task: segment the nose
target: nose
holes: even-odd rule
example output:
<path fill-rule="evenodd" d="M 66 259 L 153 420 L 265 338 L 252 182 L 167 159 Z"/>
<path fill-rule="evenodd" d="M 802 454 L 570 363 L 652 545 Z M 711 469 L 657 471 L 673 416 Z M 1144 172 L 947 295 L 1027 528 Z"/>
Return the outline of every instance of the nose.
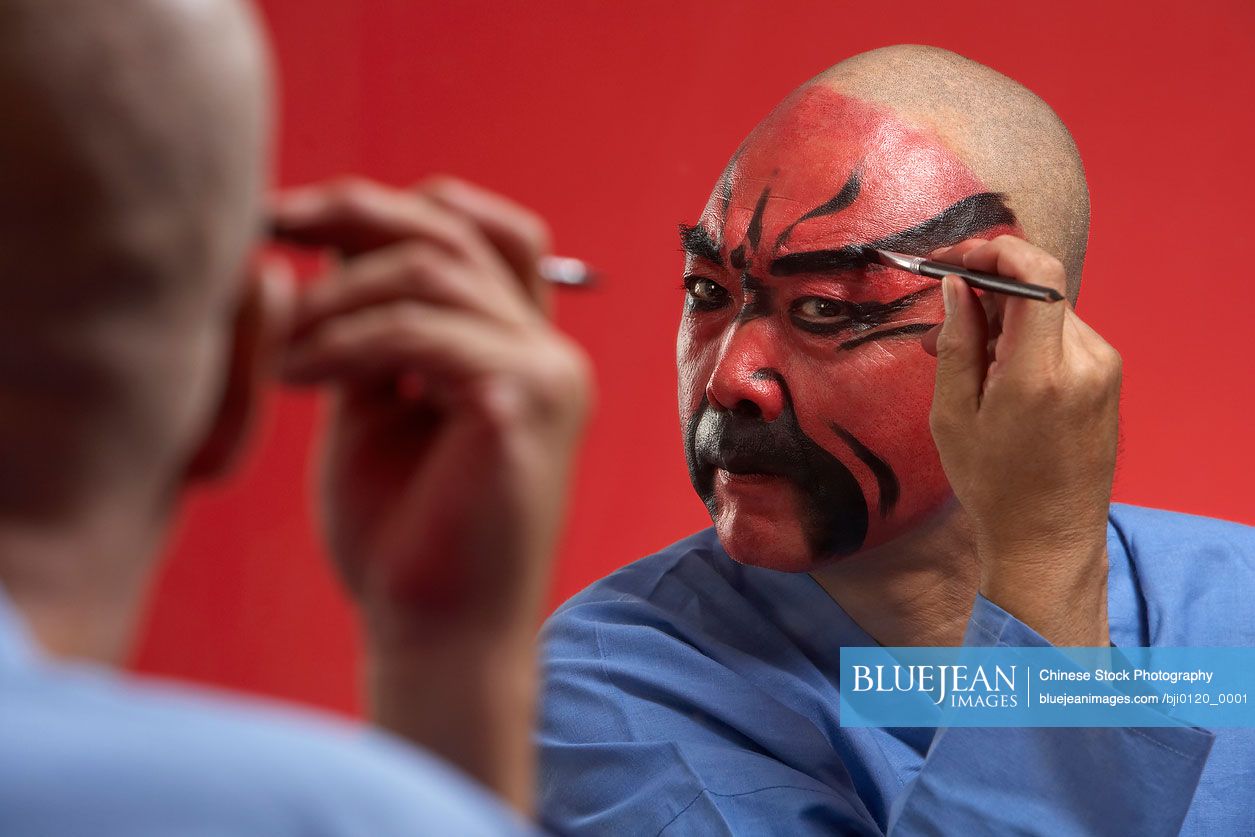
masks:
<path fill-rule="evenodd" d="M 785 404 L 786 395 L 778 363 L 779 350 L 771 330 L 764 319 L 735 325 L 726 337 L 706 387 L 706 397 L 712 407 L 755 418 L 770 423 L 780 416 Z"/>

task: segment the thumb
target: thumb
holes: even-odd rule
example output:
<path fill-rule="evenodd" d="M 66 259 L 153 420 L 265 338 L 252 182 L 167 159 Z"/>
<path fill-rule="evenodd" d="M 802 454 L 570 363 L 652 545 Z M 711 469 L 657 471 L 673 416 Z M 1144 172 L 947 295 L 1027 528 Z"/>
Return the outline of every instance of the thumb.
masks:
<path fill-rule="evenodd" d="M 956 276 L 948 275 L 941 281 L 946 312 L 945 320 L 936 338 L 937 368 L 933 410 L 934 414 L 963 415 L 973 413 L 977 408 L 987 369 L 988 324 L 984 310 L 974 292 Z"/>

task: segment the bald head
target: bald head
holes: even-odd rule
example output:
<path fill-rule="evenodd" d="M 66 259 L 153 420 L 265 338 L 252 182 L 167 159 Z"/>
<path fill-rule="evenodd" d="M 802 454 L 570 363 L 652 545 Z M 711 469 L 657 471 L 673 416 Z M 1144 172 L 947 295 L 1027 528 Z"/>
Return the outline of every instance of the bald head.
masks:
<path fill-rule="evenodd" d="M 27 257 L 24 241 L 39 242 L 42 282 L 4 288 L 41 295 L 48 287 L 69 281 L 90 298 L 181 290 L 193 279 L 206 279 L 237 257 L 254 218 L 262 165 L 265 107 L 262 57 L 250 18 L 234 0 L 6 0 L 0 4 L 0 100 L 9 119 L 0 144 L 0 237 Z M 98 255 L 130 263 L 130 273 L 112 279 L 89 258 Z"/>
<path fill-rule="evenodd" d="M 0 141 L 0 281 L 6 302 L 0 309 L 0 406 L 7 418 L 0 436 L 0 514 L 23 504 L 51 512 L 121 478 L 160 481 L 159 469 L 174 467 L 204 422 L 225 364 L 223 346 L 244 257 L 256 241 L 265 162 L 268 106 L 265 58 L 251 13 L 236 0 L 5 0 L 0 3 L 0 102 L 8 121 Z"/>
<path fill-rule="evenodd" d="M 872 50 L 842 62 L 811 81 L 860 99 L 883 104 L 907 120 L 928 127 L 952 148 L 988 190 L 1006 195 L 1027 239 L 1059 258 L 1066 268 L 1073 300 L 1079 288 L 1089 229 L 1089 195 L 1081 158 L 1069 131 L 1050 107 L 1030 90 L 992 69 L 951 52 L 932 47 L 907 45 Z"/>
<path fill-rule="evenodd" d="M 745 175 L 746 158 L 775 158 L 769 167 L 788 177 L 789 160 L 813 169 L 805 174 L 811 178 L 843 167 L 885 180 L 898 204 L 895 213 L 909 218 L 912 201 L 926 207 L 936 202 L 960 167 L 971 175 L 971 188 L 1001 196 L 1016 220 L 1015 231 L 1060 259 L 1067 270 L 1070 296 L 1077 298 L 1089 230 L 1089 196 L 1080 155 L 1066 127 L 1046 103 L 1020 84 L 983 65 L 947 51 L 927 46 L 899 45 L 875 50 L 849 58 L 807 82 L 782 102 L 746 139 L 720 184 L 726 190 L 734 178 Z M 878 160 L 884 171 L 867 172 Z M 948 151 L 958 166 L 943 160 Z M 778 187 L 774 194 L 788 198 Z"/>

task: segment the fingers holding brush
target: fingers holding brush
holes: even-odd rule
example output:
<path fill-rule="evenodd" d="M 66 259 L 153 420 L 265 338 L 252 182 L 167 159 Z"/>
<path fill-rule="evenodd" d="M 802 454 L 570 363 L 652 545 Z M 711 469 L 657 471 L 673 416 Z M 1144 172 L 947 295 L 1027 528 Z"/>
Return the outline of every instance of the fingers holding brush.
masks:
<path fill-rule="evenodd" d="M 1020 362 L 1039 370 L 1059 359 L 1064 319 L 1071 304 L 1044 304 L 1039 301 L 999 294 L 996 301 L 1001 323 L 997 360 L 1003 364 Z M 1065 271 L 1060 261 L 1041 249 L 1013 236 L 1001 236 L 961 252 L 960 263 L 966 268 L 1048 288 L 1064 295 L 1067 291 Z"/>
<path fill-rule="evenodd" d="M 440 176 L 426 180 L 416 190 L 439 205 L 472 219 L 484 235 L 507 261 L 524 289 L 542 311 L 549 312 L 552 290 L 541 271 L 542 260 L 550 254 L 552 237 L 548 226 L 538 214 L 506 197 L 454 177 Z"/>
<path fill-rule="evenodd" d="M 1116 457 L 1120 371 L 1119 355 L 1073 312 L 1071 305 L 975 291 L 952 274 L 943 280 L 947 319 L 933 339 L 938 361 L 931 427 L 943 467 L 958 500 L 971 521 L 982 569 L 981 592 L 1056 644 L 1103 645 L 1108 640 L 1105 620 L 1106 524 Z M 969 242 L 934 254 L 932 258 L 1066 293 L 1066 273 L 1060 261 L 1022 239 L 1005 236 L 986 242 Z"/>

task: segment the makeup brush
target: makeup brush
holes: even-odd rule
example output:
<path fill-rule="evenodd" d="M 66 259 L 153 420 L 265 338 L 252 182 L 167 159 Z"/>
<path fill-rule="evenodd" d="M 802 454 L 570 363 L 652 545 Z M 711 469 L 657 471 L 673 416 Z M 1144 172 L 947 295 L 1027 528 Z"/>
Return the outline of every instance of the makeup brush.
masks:
<path fill-rule="evenodd" d="M 549 284 L 583 289 L 595 286 L 600 278 L 600 272 L 581 259 L 554 255 L 540 257 L 537 267 L 540 276 Z M 300 234 L 291 235 L 275 219 L 267 223 L 267 234 L 275 243 L 300 248 L 303 244 Z"/>
<path fill-rule="evenodd" d="M 576 258 L 550 255 L 542 257 L 539 262 L 538 269 L 541 277 L 549 283 L 564 286 L 583 288 L 587 288 L 596 284 L 599 278 L 599 273 L 584 261 Z"/>
<path fill-rule="evenodd" d="M 947 275 L 955 275 L 965 281 L 969 286 L 992 292 L 1028 298 L 1046 302 L 1057 302 L 1064 299 L 1063 295 L 1051 288 L 1009 279 L 995 275 L 974 271 L 958 266 L 891 251 L 869 248 L 872 260 L 886 266 L 903 270 L 919 275 L 939 279 Z"/>

